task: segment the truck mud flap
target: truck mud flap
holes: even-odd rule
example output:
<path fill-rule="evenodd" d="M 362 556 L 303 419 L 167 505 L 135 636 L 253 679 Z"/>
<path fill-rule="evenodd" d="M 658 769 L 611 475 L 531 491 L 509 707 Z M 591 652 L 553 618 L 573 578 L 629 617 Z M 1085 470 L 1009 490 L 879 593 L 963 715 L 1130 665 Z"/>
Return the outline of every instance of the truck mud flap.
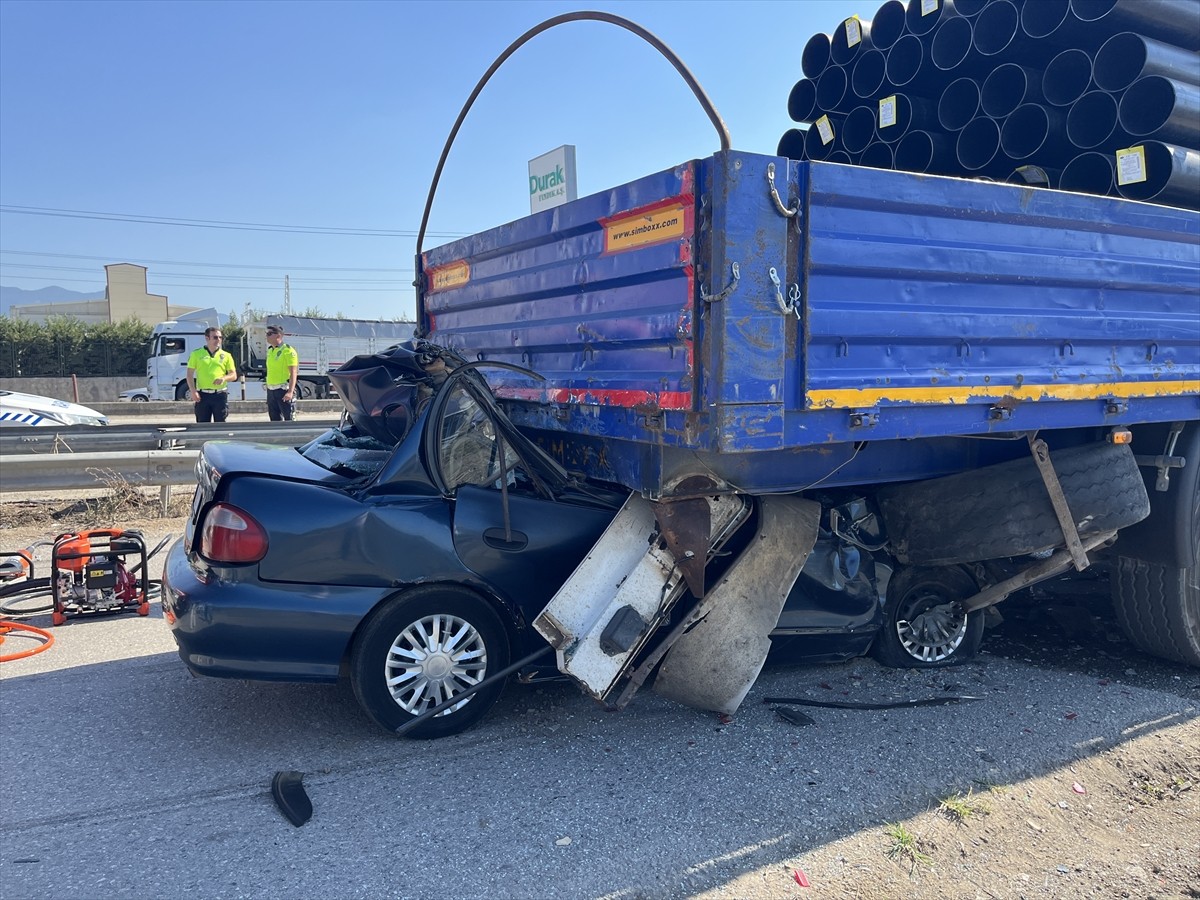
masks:
<path fill-rule="evenodd" d="M 788 496 L 768 496 L 760 499 L 759 530 L 754 540 L 693 612 L 696 623 L 680 636 L 666 654 L 653 683 L 654 692 L 691 707 L 729 714 L 735 712 L 758 676 L 770 647 L 769 634 L 777 623 L 785 601 L 817 539 L 821 508 L 819 503 Z"/>
<path fill-rule="evenodd" d="M 605 702 L 636 657 L 665 620 L 672 606 L 686 590 L 687 584 L 659 528 L 653 504 L 634 493 L 578 567 L 533 622 L 535 629 L 555 648 L 559 670 L 574 679 L 594 698 Z M 716 496 L 705 498 L 709 508 L 709 547 L 718 548 L 749 517 L 749 502 L 741 496 Z"/>

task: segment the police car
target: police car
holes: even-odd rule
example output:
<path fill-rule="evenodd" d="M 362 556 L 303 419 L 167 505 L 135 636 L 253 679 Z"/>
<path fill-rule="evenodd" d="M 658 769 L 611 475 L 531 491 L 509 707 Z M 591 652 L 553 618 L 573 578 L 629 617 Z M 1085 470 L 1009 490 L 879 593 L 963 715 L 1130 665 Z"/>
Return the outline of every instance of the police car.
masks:
<path fill-rule="evenodd" d="M 66 401 L 18 392 L 0 391 L 0 427 L 18 426 L 22 427 L 78 425 L 100 426 L 109 424 L 107 417 L 88 407 Z"/>

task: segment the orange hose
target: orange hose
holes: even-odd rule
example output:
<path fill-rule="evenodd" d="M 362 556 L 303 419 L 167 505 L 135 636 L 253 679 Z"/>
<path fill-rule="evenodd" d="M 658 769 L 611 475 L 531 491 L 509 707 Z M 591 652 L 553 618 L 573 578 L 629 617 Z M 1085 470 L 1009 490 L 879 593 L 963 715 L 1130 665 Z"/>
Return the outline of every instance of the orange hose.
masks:
<path fill-rule="evenodd" d="M 0 655 L 0 663 L 12 661 L 34 655 L 50 648 L 54 642 L 54 636 L 49 632 L 43 629 L 9 620 L 0 619 L 0 645 L 4 642 L 9 632 L 20 631 L 30 632 L 45 639 L 39 645 L 32 649 L 6 655 Z"/>

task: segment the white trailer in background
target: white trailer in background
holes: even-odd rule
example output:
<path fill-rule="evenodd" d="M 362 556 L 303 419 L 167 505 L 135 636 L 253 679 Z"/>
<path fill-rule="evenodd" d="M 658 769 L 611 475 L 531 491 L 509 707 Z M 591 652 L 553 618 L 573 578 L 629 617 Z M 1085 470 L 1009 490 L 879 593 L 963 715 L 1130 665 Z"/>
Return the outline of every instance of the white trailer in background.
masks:
<path fill-rule="evenodd" d="M 245 326 L 246 344 L 243 348 L 226 346 L 243 364 L 239 365 L 239 375 L 244 376 L 241 386 L 230 388 L 238 399 L 261 399 L 265 397 L 266 326 L 273 325 L 283 326 L 286 342 L 296 349 L 299 357 L 298 398 L 303 399 L 326 397 L 329 391 L 328 373 L 354 356 L 377 352 L 412 337 L 415 323 L 374 320 L 332 319 L 282 315 L 273 315 Z M 181 400 L 187 397 L 186 368 L 191 351 L 204 346 L 205 328 L 221 324 L 221 317 L 214 308 L 188 313 L 174 320 L 158 323 L 152 331 L 150 356 L 147 361 L 147 388 L 151 400 Z"/>

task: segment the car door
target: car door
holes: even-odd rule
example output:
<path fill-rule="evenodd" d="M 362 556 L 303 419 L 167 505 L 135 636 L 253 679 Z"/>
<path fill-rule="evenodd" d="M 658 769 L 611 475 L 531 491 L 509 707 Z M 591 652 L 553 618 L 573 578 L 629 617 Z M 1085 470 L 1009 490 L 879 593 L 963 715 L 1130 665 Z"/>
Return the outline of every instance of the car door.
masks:
<path fill-rule="evenodd" d="M 449 387 L 438 421 L 435 466 L 447 495 L 451 497 L 454 547 L 464 565 L 529 614 L 541 609 L 592 546 L 612 518 L 615 510 L 559 501 L 537 469 L 537 460 L 522 454 L 513 441 L 506 439 L 498 418 L 503 414 L 480 399 L 479 389 L 463 379 Z"/>

